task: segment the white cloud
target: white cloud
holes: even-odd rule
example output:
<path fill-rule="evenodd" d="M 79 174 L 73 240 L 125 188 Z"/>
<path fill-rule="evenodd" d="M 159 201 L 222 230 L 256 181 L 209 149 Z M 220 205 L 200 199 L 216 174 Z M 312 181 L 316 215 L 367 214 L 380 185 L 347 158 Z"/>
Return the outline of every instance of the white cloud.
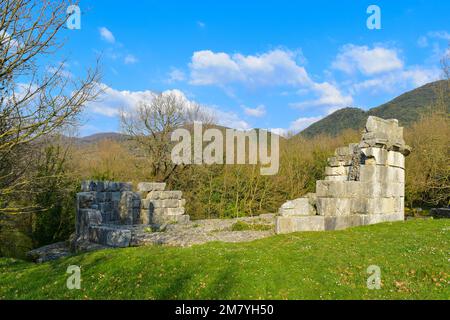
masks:
<path fill-rule="evenodd" d="M 171 83 L 180 81 L 184 81 L 186 78 L 186 76 L 184 72 L 178 69 L 174 68 L 172 68 L 168 75 L 169 77 L 168 82 Z"/>
<path fill-rule="evenodd" d="M 266 109 L 264 105 L 260 105 L 255 108 L 249 108 L 244 106 L 244 113 L 249 116 L 256 117 L 263 117 L 266 113 Z"/>
<path fill-rule="evenodd" d="M 138 60 L 135 56 L 131 54 L 127 54 L 124 59 L 124 63 L 127 64 L 133 64 L 138 62 Z"/>
<path fill-rule="evenodd" d="M 231 55 L 223 52 L 216 53 L 208 50 L 194 52 L 190 65 L 191 75 L 190 82 L 195 85 L 223 85 L 231 83 L 242 83 L 250 86 L 255 85 L 265 86 L 288 85 L 297 86 L 303 84 L 308 84 L 310 80 L 304 68 L 296 63 L 295 59 L 298 57 L 298 53 L 286 50 L 277 49 L 258 55 L 251 55 L 245 56 L 239 53 Z"/>
<path fill-rule="evenodd" d="M 87 111 L 96 114 L 102 115 L 111 118 L 119 117 L 121 110 L 131 112 L 143 101 L 151 101 L 153 98 L 155 93 L 149 90 L 139 91 L 117 90 L 110 87 L 105 84 L 99 84 L 103 92 L 100 96 L 97 101 L 91 102 L 87 105 Z M 212 115 L 218 124 L 237 129 L 249 129 L 250 125 L 245 121 L 239 118 L 239 116 L 233 112 L 223 111 L 217 106 L 202 106 L 202 110 L 206 113 Z M 176 95 L 181 99 L 186 101 L 188 107 L 193 106 L 195 102 L 188 99 L 182 91 L 176 89 L 163 91 L 163 94 L 171 93 Z"/>
<path fill-rule="evenodd" d="M 269 131 L 280 136 L 287 137 L 288 137 L 289 133 L 289 130 L 284 128 L 271 128 Z"/>
<path fill-rule="evenodd" d="M 440 71 L 438 67 L 430 68 L 426 68 L 415 66 L 406 69 L 385 74 L 376 78 L 369 79 L 356 83 L 352 86 L 352 90 L 356 93 L 366 90 L 370 91 L 373 94 L 381 92 L 388 92 L 395 93 L 400 89 L 404 90 L 413 87 L 418 87 L 430 82 L 438 80 L 440 75 Z"/>
<path fill-rule="evenodd" d="M 267 87 L 269 86 L 292 87 L 296 88 L 299 92 L 303 90 L 318 96 L 318 99 L 297 103 L 297 107 L 304 106 L 304 107 L 313 106 L 340 107 L 350 105 L 353 101 L 352 97 L 341 93 L 338 87 L 327 82 L 319 83 L 314 82 L 308 75 L 304 67 L 299 65 L 297 61 L 305 61 L 300 51 L 295 52 L 288 50 L 277 49 L 256 55 L 244 55 L 237 53 L 232 55 L 222 52 L 217 53 L 207 50 L 194 52 L 190 65 L 190 83 L 196 85 L 215 85 L 220 87 L 228 93 L 234 91 L 228 87 L 229 84 L 242 84 L 251 87 Z M 247 115 L 254 115 L 255 112 L 251 110 L 246 110 Z"/>
<path fill-rule="evenodd" d="M 88 110 L 94 113 L 102 115 L 109 117 L 115 117 L 119 115 L 121 110 L 132 110 L 141 101 L 147 101 L 152 99 L 154 93 L 148 90 L 140 91 L 116 90 L 104 84 L 99 84 L 103 92 L 99 97 L 97 101 L 91 102 L 88 105 Z"/>
<path fill-rule="evenodd" d="M 353 103 L 353 99 L 351 95 L 345 95 L 334 85 L 327 82 L 321 83 L 315 83 L 311 86 L 311 90 L 315 92 L 318 97 L 317 99 L 302 101 L 303 102 L 290 103 L 289 106 L 298 109 L 306 109 L 310 107 L 325 107 L 332 108 L 335 110 L 340 108 L 349 106 Z"/>
<path fill-rule="evenodd" d="M 311 125 L 312 124 L 322 119 L 325 116 L 314 116 L 310 117 L 300 117 L 297 119 L 291 122 L 288 128 L 273 128 L 269 130 L 274 133 L 284 137 L 288 137 L 291 134 L 295 134 L 305 129 Z"/>
<path fill-rule="evenodd" d="M 332 68 L 340 70 L 348 74 L 354 73 L 357 71 L 365 75 L 373 75 L 403 68 L 403 61 L 399 58 L 397 50 L 386 48 L 379 46 L 375 46 L 371 49 L 367 46 L 358 46 L 351 44 L 347 44 L 340 49 L 340 52 L 332 64 Z"/>
<path fill-rule="evenodd" d="M 291 123 L 289 129 L 290 130 L 297 132 L 301 131 L 311 125 L 311 124 L 320 120 L 324 117 L 322 116 L 317 116 L 315 117 L 301 117 L 292 122 Z"/>
<path fill-rule="evenodd" d="M 432 31 L 427 33 L 428 37 L 433 38 L 441 39 L 443 40 L 450 41 L 450 33 L 446 31 Z"/>
<path fill-rule="evenodd" d="M 99 28 L 100 35 L 102 39 L 110 43 L 115 43 L 115 38 L 112 32 L 105 27 L 100 27 L 102 28 Z"/>
<path fill-rule="evenodd" d="M 202 28 L 206 27 L 206 24 L 205 23 L 201 21 L 197 21 L 197 23 L 198 27 Z"/>

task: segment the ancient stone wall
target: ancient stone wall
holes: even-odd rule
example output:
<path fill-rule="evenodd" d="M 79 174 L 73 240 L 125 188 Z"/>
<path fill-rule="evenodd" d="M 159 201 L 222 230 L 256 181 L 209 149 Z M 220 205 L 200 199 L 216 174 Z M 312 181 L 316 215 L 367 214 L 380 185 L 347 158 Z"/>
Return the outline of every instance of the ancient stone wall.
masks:
<path fill-rule="evenodd" d="M 133 192 L 131 183 L 104 181 L 84 181 L 81 186 L 82 192 L 77 194 L 77 203 L 75 243 L 86 241 L 116 247 L 125 247 L 130 245 L 132 226 L 142 224 L 156 226 L 171 223 L 185 223 L 189 221 L 189 216 L 185 214 L 184 206 L 185 202 L 180 191 L 165 191 L 165 183 L 142 182 L 137 185 L 137 192 Z"/>
<path fill-rule="evenodd" d="M 352 226 L 371 224 L 386 221 L 404 220 L 404 208 L 405 156 L 409 154 L 410 149 L 403 140 L 403 128 L 398 126 L 398 121 L 394 119 L 386 120 L 371 116 L 367 121 L 360 144 L 355 143 L 336 149 L 335 156 L 328 159 L 328 165 L 325 169 L 325 179 L 316 182 L 316 192 L 301 198 L 286 202 L 280 208 L 276 226 L 276 233 L 286 233 L 298 231 L 313 231 L 343 229 Z"/>

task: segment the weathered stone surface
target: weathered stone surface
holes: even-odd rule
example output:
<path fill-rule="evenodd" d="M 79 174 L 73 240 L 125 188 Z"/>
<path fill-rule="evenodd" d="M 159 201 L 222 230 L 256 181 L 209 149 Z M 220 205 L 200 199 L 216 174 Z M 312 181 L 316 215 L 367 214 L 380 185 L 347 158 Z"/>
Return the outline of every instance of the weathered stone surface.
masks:
<path fill-rule="evenodd" d="M 388 154 L 387 161 L 387 165 L 395 167 L 403 168 L 404 170 L 405 166 L 405 157 L 402 153 L 394 151 L 389 151 Z"/>
<path fill-rule="evenodd" d="M 318 198 L 317 203 L 317 208 L 318 214 L 326 216 L 332 216 L 351 215 L 351 199 L 347 198 Z"/>
<path fill-rule="evenodd" d="M 328 165 L 325 169 L 325 179 L 316 182 L 316 191 L 315 212 L 306 217 L 312 217 L 316 214 L 324 218 L 324 228 L 328 230 L 341 229 L 348 227 L 373 223 L 402 220 L 404 216 L 404 197 L 405 181 L 404 160 L 410 149 L 403 140 L 403 130 L 394 119 L 386 120 L 374 117 L 369 117 L 361 141 L 335 150 L 335 156 L 328 159 Z M 305 225 L 300 225 L 299 219 L 290 219 L 291 217 L 300 218 L 299 213 L 292 202 L 286 202 L 279 210 L 281 217 L 276 218 L 283 227 L 277 228 L 277 232 L 284 232 L 290 230 L 289 232 L 305 230 Z M 311 226 L 311 230 L 316 227 Z"/>
<path fill-rule="evenodd" d="M 146 199 L 157 200 L 176 199 L 181 200 L 182 196 L 182 192 L 180 191 L 151 191 L 153 192 L 149 192 Z"/>
<path fill-rule="evenodd" d="M 122 224 L 132 224 L 139 223 L 140 201 L 139 195 L 137 193 L 129 191 L 123 191 L 121 197 L 119 205 L 120 211 L 120 220 Z"/>
<path fill-rule="evenodd" d="M 325 175 L 330 176 L 348 176 L 348 175 L 350 168 L 350 167 L 341 166 L 338 166 L 334 167 L 326 167 L 325 170 Z"/>
<path fill-rule="evenodd" d="M 324 216 L 282 216 L 277 218 L 276 223 L 275 229 L 277 234 L 289 233 L 293 232 L 304 231 L 321 231 L 325 230 L 324 220 Z"/>
<path fill-rule="evenodd" d="M 293 200 L 291 200 L 283 204 L 279 210 L 279 214 L 283 216 L 302 215 L 311 215 L 315 214 L 315 210 L 311 202 L 310 198 L 306 197 L 302 197 L 304 198 L 300 198 Z"/>
<path fill-rule="evenodd" d="M 185 212 L 185 208 L 181 207 L 179 208 L 150 208 L 150 212 L 154 215 L 183 215 Z"/>
<path fill-rule="evenodd" d="M 94 225 L 100 225 L 102 222 L 102 216 L 100 211 L 99 210 L 91 209 L 79 209 L 78 212 L 76 219 L 76 233 L 78 237 L 83 238 L 87 238 L 88 236 L 88 232 L 89 226 Z"/>
<path fill-rule="evenodd" d="M 271 214 L 259 215 L 261 216 L 230 219 L 216 219 L 198 220 L 182 224 L 181 223 L 169 224 L 163 226 L 164 232 L 148 232 L 148 228 L 141 226 L 133 227 L 132 232 L 132 240 L 130 245 L 134 246 L 149 245 L 186 246 L 191 246 L 196 244 L 200 244 L 212 241 L 235 242 L 245 242 L 267 237 L 274 234 L 275 215 Z M 231 231 L 232 227 L 238 220 L 250 224 L 264 224 L 272 227 L 272 230 L 262 231 Z"/>
<path fill-rule="evenodd" d="M 143 192 L 159 191 L 163 191 L 165 189 L 166 185 L 166 183 L 148 182 L 139 182 L 137 186 L 137 190 Z"/>
<path fill-rule="evenodd" d="M 40 263 L 57 259 L 71 255 L 70 249 L 66 242 L 58 242 L 52 244 L 41 247 L 30 251 L 26 254 L 27 258 L 35 262 Z"/>
<path fill-rule="evenodd" d="M 79 209 L 89 209 L 94 204 L 96 204 L 96 192 L 82 192 L 77 194 L 77 205 Z"/>
<path fill-rule="evenodd" d="M 319 180 L 322 181 L 346 181 L 348 180 L 347 176 L 327 176 L 323 179 L 325 180 Z"/>
<path fill-rule="evenodd" d="M 126 229 L 114 227 L 104 226 L 94 226 L 89 229 L 89 240 L 93 242 L 113 247 L 127 247 L 130 245 L 131 237 L 131 231 Z"/>
<path fill-rule="evenodd" d="M 188 215 L 180 214 L 166 214 L 168 213 L 161 214 L 157 214 L 153 213 L 151 218 L 152 224 L 156 224 L 159 225 L 164 224 L 185 223 L 189 222 L 189 217 Z"/>
<path fill-rule="evenodd" d="M 176 199 L 168 199 L 164 200 L 150 200 L 149 203 L 149 207 L 158 208 L 179 208 L 184 206 L 185 202 L 185 200 L 184 199 L 180 200 Z"/>
<path fill-rule="evenodd" d="M 362 148 L 369 147 L 384 147 L 388 150 L 398 151 L 405 155 L 408 155 L 411 149 L 410 147 L 406 145 L 403 139 L 403 128 L 398 126 L 398 120 L 392 119 L 387 120 L 372 116 L 369 116 L 365 128 L 360 145 Z"/>

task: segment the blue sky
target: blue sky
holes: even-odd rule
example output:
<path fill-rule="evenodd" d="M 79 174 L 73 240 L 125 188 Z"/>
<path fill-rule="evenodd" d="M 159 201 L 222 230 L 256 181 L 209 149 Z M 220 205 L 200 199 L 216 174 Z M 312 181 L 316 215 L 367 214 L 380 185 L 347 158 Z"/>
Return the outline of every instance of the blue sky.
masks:
<path fill-rule="evenodd" d="M 151 93 L 175 89 L 187 99 L 201 104 L 213 111 L 221 124 L 241 129 L 257 127 L 275 129 L 281 132 L 300 130 L 337 109 L 347 106 L 353 106 L 365 109 L 379 105 L 406 91 L 440 78 L 439 59 L 447 52 L 450 39 L 450 1 L 349 1 L 215 1 L 124 1 L 81 0 L 81 30 L 64 30 L 67 42 L 60 56 L 66 58 L 68 71 L 79 76 L 101 53 L 105 93 L 101 100 L 87 107 L 80 132 L 82 136 L 98 132 L 119 131 L 118 108 L 131 108 L 142 99 L 148 99 Z M 367 7 L 373 3 L 381 8 L 381 30 L 371 30 L 366 27 Z"/>

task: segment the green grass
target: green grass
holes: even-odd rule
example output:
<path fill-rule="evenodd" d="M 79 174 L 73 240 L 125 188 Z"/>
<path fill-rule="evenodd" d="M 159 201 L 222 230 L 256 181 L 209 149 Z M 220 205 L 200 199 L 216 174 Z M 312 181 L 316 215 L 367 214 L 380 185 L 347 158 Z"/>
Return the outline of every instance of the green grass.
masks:
<path fill-rule="evenodd" d="M 418 299 L 450 299 L 450 255 L 450 220 L 421 220 L 423 219 L 353 228 L 342 231 L 318 232 L 308 232 L 276 236 L 248 243 L 229 244 L 216 242 L 187 248 L 163 247 L 144 247 L 96 251 L 42 264 L 37 264 L 5 258 L 0 259 L 0 299 L 201 299 Z M 66 268 L 70 265 L 80 265 L 82 280 L 80 290 L 66 290 Z M 382 286 L 381 290 L 370 290 L 366 288 L 367 267 L 371 265 L 377 265 L 381 268 Z"/>
<path fill-rule="evenodd" d="M 265 231 L 272 230 L 274 226 L 267 224 L 247 223 L 243 221 L 238 221 L 232 225 L 231 230 L 234 231 Z"/>

